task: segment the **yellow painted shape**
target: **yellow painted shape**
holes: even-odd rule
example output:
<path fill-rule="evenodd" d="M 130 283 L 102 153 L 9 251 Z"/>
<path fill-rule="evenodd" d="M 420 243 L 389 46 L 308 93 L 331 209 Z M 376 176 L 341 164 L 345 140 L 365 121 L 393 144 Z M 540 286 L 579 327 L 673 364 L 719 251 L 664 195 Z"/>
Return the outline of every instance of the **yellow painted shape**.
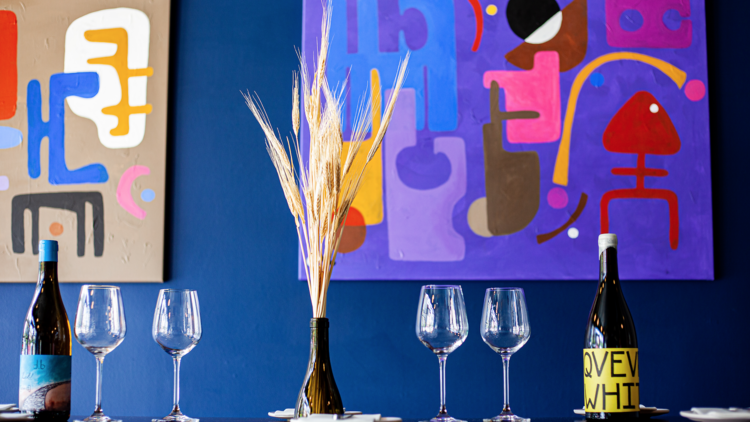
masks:
<path fill-rule="evenodd" d="M 639 371 L 638 348 L 603 348 L 601 349 L 584 349 L 584 389 L 585 411 L 589 413 L 611 413 L 634 412 L 639 410 Z"/>
<path fill-rule="evenodd" d="M 152 110 L 152 105 L 148 104 L 141 106 L 131 106 L 129 102 L 129 88 L 128 81 L 130 77 L 153 76 L 153 68 L 129 69 L 128 64 L 128 32 L 123 28 L 108 28 L 110 29 L 88 30 L 83 34 L 88 41 L 111 43 L 116 44 L 117 50 L 113 56 L 88 59 L 88 64 L 99 64 L 112 66 L 117 71 L 121 89 L 121 100 L 119 104 L 103 108 L 101 113 L 111 115 L 118 117 L 118 125 L 109 132 L 114 136 L 123 136 L 129 134 L 129 115 L 134 114 L 150 114 Z"/>
<path fill-rule="evenodd" d="M 553 175 L 553 183 L 567 187 L 568 183 L 570 146 L 572 126 L 579 95 L 583 85 L 593 71 L 602 65 L 610 62 L 622 60 L 633 60 L 648 64 L 660 70 L 673 80 L 680 90 L 686 80 L 686 73 L 669 63 L 647 55 L 630 52 L 617 52 L 603 55 L 592 61 L 579 72 L 574 81 L 569 96 L 562 135 Z"/>
<path fill-rule="evenodd" d="M 493 4 L 491 4 L 486 7 L 486 13 L 491 16 L 493 16 L 497 14 L 498 10 L 497 6 Z"/>
<path fill-rule="evenodd" d="M 352 204 L 363 216 L 366 225 L 374 225 L 383 222 L 383 179 L 382 144 L 365 169 L 360 189 Z M 350 174 L 358 175 L 366 163 L 366 158 L 381 124 L 382 94 L 379 73 L 377 69 L 372 69 L 370 73 L 370 80 L 372 99 L 372 129 L 370 137 L 363 141 L 359 153 L 353 162 Z M 344 142 L 342 149 L 342 163 L 346 160 L 349 149 L 349 142 Z M 345 183 L 349 178 L 345 178 Z"/>

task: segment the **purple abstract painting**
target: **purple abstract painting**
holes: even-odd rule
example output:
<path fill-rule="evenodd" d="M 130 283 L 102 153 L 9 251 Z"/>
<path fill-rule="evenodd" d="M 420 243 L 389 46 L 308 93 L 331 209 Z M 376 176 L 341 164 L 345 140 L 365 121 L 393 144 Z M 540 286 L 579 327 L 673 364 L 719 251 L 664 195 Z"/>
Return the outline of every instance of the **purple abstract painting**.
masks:
<path fill-rule="evenodd" d="M 373 114 L 381 114 L 400 60 L 411 50 L 408 74 L 382 147 L 365 172 L 364 183 L 348 217 L 333 278 L 344 280 L 568 280 L 597 278 L 597 236 L 608 232 L 618 234 L 621 278 L 630 279 L 714 279 L 709 127 L 704 0 L 333 0 L 332 35 L 327 76 L 332 83 L 349 82 L 344 106 L 345 140 L 350 136 L 351 122 L 364 92 L 378 92 L 383 99 L 372 103 Z M 303 49 L 310 67 L 320 40 L 321 0 L 304 0 Z"/>

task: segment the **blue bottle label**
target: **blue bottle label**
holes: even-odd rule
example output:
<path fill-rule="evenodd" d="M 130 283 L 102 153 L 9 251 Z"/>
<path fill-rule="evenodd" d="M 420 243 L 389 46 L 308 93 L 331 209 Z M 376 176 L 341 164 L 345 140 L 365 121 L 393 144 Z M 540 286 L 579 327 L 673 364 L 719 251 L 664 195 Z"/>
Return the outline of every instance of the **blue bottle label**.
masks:
<path fill-rule="evenodd" d="M 71 388 L 71 356 L 59 355 L 20 355 L 20 375 L 19 408 L 25 411 L 43 411 L 70 412 Z"/>

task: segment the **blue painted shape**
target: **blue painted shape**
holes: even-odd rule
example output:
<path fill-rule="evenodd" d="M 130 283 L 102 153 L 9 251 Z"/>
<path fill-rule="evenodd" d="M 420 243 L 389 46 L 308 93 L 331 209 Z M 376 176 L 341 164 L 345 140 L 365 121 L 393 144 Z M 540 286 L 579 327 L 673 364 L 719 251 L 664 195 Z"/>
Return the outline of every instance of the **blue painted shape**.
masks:
<path fill-rule="evenodd" d="M 590 77 L 590 82 L 594 87 L 598 88 L 602 86 L 603 86 L 605 80 L 603 75 L 601 73 L 597 72 L 593 72 Z"/>
<path fill-rule="evenodd" d="M 14 128 L 8 127 L 0 126 L 0 149 L 6 149 L 16 147 L 22 143 L 23 136 L 21 131 Z"/>
<path fill-rule="evenodd" d="M 355 115 L 359 97 L 370 90 L 370 70 L 376 68 L 380 73 L 383 96 L 394 80 L 399 63 L 411 46 L 420 48 L 412 51 L 404 87 L 415 89 L 417 104 L 417 130 L 424 130 L 426 114 L 429 129 L 433 131 L 452 131 L 457 128 L 458 114 L 454 0 L 382 0 L 391 3 L 398 1 L 398 7 L 379 6 L 378 0 L 356 0 L 356 24 L 352 21 L 352 29 L 357 31 L 357 52 L 350 54 L 348 46 L 353 43 L 348 34 L 347 9 L 347 0 L 333 0 L 332 35 L 328 67 L 328 76 L 330 81 L 343 81 L 349 76 L 351 97 L 344 105 L 344 114 Z M 398 51 L 394 51 L 390 37 L 382 36 L 384 41 L 381 46 L 380 31 L 399 34 Z M 345 130 L 351 126 L 351 121 L 344 121 Z M 426 34 L 418 32 L 422 28 L 426 28 Z M 428 102 L 425 110 L 425 94 Z M 425 77 L 427 88 L 425 93 Z"/>
<path fill-rule="evenodd" d="M 41 115 L 42 104 L 40 82 L 32 79 L 28 84 L 27 91 L 28 138 L 28 168 L 29 176 L 35 179 L 39 177 L 41 172 L 40 163 L 41 140 L 47 136 L 49 148 L 49 183 L 55 185 L 93 183 L 105 183 L 108 179 L 107 169 L 101 164 L 91 164 L 75 170 L 69 170 L 65 162 L 64 134 L 64 124 L 65 98 L 69 96 L 77 96 L 83 98 L 90 98 L 96 95 L 99 89 L 99 81 L 98 74 L 94 72 L 83 72 L 79 73 L 63 73 L 53 74 L 50 78 L 49 101 L 49 121 L 43 121 Z"/>
<path fill-rule="evenodd" d="M 444 184 L 449 180 L 451 173 L 451 161 L 445 153 L 434 153 L 434 142 L 422 142 L 414 146 L 405 148 L 399 152 L 396 158 L 396 167 L 399 178 L 405 185 L 413 189 L 422 190 L 427 190 L 434 189 Z"/>
<path fill-rule="evenodd" d="M 141 199 L 146 202 L 150 202 L 154 200 L 155 198 L 155 192 L 151 189 L 146 189 L 141 192 Z"/>
<path fill-rule="evenodd" d="M 679 30 L 682 24 L 683 18 L 677 10 L 673 9 L 669 9 L 662 15 L 662 20 L 666 27 L 673 31 Z"/>
<path fill-rule="evenodd" d="M 633 32 L 641 28 L 644 22 L 643 17 L 639 11 L 634 9 L 629 9 L 624 11 L 620 17 L 620 25 L 622 29 L 626 31 Z"/>

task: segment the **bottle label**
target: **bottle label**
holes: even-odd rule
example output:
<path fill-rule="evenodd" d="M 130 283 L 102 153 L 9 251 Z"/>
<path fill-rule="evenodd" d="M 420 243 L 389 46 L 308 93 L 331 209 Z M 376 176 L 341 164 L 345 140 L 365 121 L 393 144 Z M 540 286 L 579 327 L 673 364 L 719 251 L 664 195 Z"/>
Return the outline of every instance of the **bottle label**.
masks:
<path fill-rule="evenodd" d="M 61 355 L 21 355 L 20 364 L 20 375 L 19 408 L 25 411 L 41 411 L 70 412 L 71 388 L 71 356 Z"/>
<path fill-rule="evenodd" d="M 584 349 L 584 392 L 585 412 L 590 413 L 610 413 L 635 412 L 639 410 L 639 381 L 638 348 L 604 348 L 602 349 Z"/>

